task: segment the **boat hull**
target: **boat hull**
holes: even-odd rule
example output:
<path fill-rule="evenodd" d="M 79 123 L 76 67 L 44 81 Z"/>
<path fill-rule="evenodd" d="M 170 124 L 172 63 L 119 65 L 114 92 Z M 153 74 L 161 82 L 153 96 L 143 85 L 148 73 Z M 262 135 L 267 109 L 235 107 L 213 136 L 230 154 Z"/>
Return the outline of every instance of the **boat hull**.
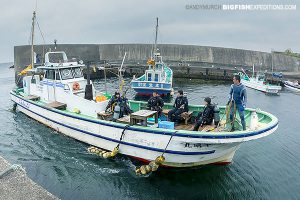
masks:
<path fill-rule="evenodd" d="M 172 91 L 172 84 L 170 83 L 148 82 L 150 81 L 140 81 L 136 80 L 131 82 L 131 88 L 135 90 L 138 94 L 151 95 L 155 90 L 158 94 L 163 95 L 167 95 L 171 93 Z"/>
<path fill-rule="evenodd" d="M 91 145 L 107 150 L 113 150 L 120 142 L 120 153 L 126 155 L 148 161 L 152 160 L 164 153 L 166 160 L 164 163 L 165 166 L 179 167 L 190 167 L 214 163 L 230 163 L 236 151 L 242 142 L 252 139 L 250 138 L 239 138 L 235 136 L 230 139 L 225 139 L 228 137 L 219 137 L 215 136 L 209 137 L 202 137 L 195 134 L 186 136 L 175 132 L 171 133 L 165 129 L 160 129 L 154 130 L 149 128 L 147 129 L 136 126 L 127 126 L 123 124 L 84 117 L 79 115 L 66 113 L 62 111 L 46 107 L 35 102 L 26 99 L 12 92 L 11 95 L 12 100 L 17 104 L 20 111 L 32 118 L 68 136 Z M 277 130 L 277 123 L 273 126 L 259 135 L 250 136 L 254 139 L 268 135 Z M 124 131 L 123 139 L 120 141 L 121 136 Z M 166 147 L 169 142 L 169 146 Z"/>

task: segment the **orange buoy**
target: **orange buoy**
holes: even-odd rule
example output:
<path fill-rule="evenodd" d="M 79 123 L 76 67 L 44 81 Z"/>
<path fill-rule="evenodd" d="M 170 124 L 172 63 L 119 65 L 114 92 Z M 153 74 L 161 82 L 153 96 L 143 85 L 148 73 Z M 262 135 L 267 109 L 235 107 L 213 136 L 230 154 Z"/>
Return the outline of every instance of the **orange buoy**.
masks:
<path fill-rule="evenodd" d="M 80 90 L 80 86 L 78 82 L 74 82 L 73 85 L 73 90 Z"/>
<path fill-rule="evenodd" d="M 96 100 L 95 98 L 96 102 L 101 102 L 107 100 L 107 98 L 103 95 L 99 95 L 101 96 L 96 96 Z"/>

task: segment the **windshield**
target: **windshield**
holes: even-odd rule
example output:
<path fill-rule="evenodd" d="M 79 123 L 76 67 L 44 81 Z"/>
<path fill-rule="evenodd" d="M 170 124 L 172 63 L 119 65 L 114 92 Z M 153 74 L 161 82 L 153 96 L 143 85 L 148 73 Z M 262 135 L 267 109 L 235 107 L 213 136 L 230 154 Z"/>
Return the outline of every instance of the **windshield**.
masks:
<path fill-rule="evenodd" d="M 82 74 L 82 70 L 78 67 L 79 68 L 74 68 L 74 76 L 75 78 L 79 78 L 83 76 Z"/>
<path fill-rule="evenodd" d="M 82 69 L 81 71 L 80 67 L 76 68 L 70 68 L 60 69 L 61 76 L 62 80 L 65 80 L 70 79 L 83 77 L 82 73 Z"/>

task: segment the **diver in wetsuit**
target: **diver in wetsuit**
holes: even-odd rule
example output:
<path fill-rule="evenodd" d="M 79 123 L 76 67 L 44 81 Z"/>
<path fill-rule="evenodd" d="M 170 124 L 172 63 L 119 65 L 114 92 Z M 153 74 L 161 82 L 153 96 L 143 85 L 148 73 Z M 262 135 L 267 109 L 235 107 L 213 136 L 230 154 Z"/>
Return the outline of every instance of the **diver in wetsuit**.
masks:
<path fill-rule="evenodd" d="M 123 100 L 121 99 L 120 94 L 119 92 L 115 92 L 115 93 L 111 98 L 109 101 L 107 106 L 106 107 L 105 112 L 108 112 L 109 109 L 112 113 L 114 111 L 114 107 Z"/>
<path fill-rule="evenodd" d="M 181 120 L 181 116 L 180 115 L 184 112 L 188 112 L 188 102 L 187 98 L 183 96 L 183 91 L 181 90 L 179 90 L 177 94 L 177 99 L 176 97 L 175 102 L 173 106 L 174 107 L 173 109 L 169 111 L 168 115 L 168 119 L 173 122 L 177 123 Z"/>
<path fill-rule="evenodd" d="M 162 111 L 163 105 L 164 107 L 164 102 L 163 100 L 155 90 L 153 93 L 153 96 L 148 100 L 147 109 L 154 111 L 157 111 L 159 118 L 160 116 Z"/>
<path fill-rule="evenodd" d="M 201 113 L 200 111 L 197 117 L 196 118 L 196 122 L 193 131 L 198 131 L 199 127 L 202 127 L 204 125 L 209 125 L 213 122 L 214 114 L 214 107 L 211 103 L 211 99 L 208 97 L 207 96 L 204 100 L 204 102 L 205 106 L 203 111 Z"/>

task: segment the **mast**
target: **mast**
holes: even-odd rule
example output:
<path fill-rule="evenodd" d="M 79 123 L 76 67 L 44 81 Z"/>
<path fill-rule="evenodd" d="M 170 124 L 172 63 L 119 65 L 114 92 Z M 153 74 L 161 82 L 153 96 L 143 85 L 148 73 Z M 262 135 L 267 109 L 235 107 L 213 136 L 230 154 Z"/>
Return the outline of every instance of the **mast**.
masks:
<path fill-rule="evenodd" d="M 272 68 L 272 72 L 273 74 L 274 67 L 273 54 L 273 50 L 271 50 L 271 54 Z"/>
<path fill-rule="evenodd" d="M 158 28 L 158 16 L 156 19 L 156 30 L 155 39 L 154 52 L 153 50 L 154 57 L 157 50 L 157 42 Z"/>
<path fill-rule="evenodd" d="M 34 35 L 35 25 L 36 13 L 34 10 L 33 14 L 32 23 L 31 38 L 31 67 L 34 68 Z"/>

